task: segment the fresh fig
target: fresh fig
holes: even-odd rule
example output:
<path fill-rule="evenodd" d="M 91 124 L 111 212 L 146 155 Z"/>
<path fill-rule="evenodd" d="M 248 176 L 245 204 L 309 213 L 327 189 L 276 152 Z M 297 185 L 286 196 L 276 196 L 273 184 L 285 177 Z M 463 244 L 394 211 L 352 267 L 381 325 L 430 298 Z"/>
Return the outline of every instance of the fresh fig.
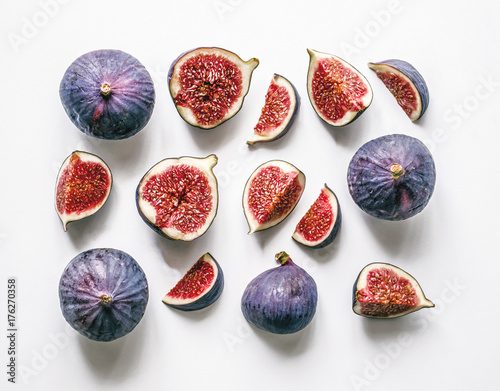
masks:
<path fill-rule="evenodd" d="M 413 137 L 402 134 L 393 134 L 380 137 L 368 142 L 358 149 L 349 164 L 347 178 L 350 193 L 355 203 L 364 211 L 370 215 L 377 218 L 391 221 L 408 219 L 422 211 L 428 203 L 434 191 L 436 176 L 435 163 L 429 150 L 421 141 Z"/>
<path fill-rule="evenodd" d="M 290 163 L 280 160 L 271 160 L 259 166 L 248 179 L 244 189 L 243 198 L 243 208 L 249 227 L 249 234 L 273 227 L 285 219 L 295 207 L 302 195 L 305 185 L 305 175 L 298 169 Z"/>
<path fill-rule="evenodd" d="M 223 290 L 224 284 L 224 276 L 221 268 L 217 261 L 212 257 L 210 253 L 205 253 L 188 271 L 182 278 L 163 298 L 164 303 L 173 308 L 184 311 L 194 311 L 203 309 L 214 303 L 220 296 Z"/>
<path fill-rule="evenodd" d="M 300 105 L 300 97 L 293 84 L 281 75 L 275 74 L 268 88 L 265 98 L 265 103 L 263 107 L 258 121 L 254 129 L 254 135 L 246 142 L 250 145 L 260 142 L 272 141 L 285 135 L 292 125 L 298 112 Z"/>
<path fill-rule="evenodd" d="M 218 160 L 216 155 L 212 154 L 204 158 L 189 157 L 171 158 L 164 159 L 156 164 L 143 176 L 136 190 L 136 203 L 139 214 L 146 223 L 157 232 L 166 238 L 185 241 L 192 241 L 205 233 L 212 223 L 217 213 L 218 201 L 218 185 L 217 180 L 212 170 Z"/>
<path fill-rule="evenodd" d="M 218 47 L 200 47 L 182 54 L 173 62 L 168 73 L 168 83 L 170 92 L 177 110 L 181 117 L 189 124 L 204 129 L 211 129 L 233 117 L 241 108 L 249 88 L 253 71 L 259 65 L 259 60 L 255 58 L 245 61 L 234 53 Z"/>
<path fill-rule="evenodd" d="M 333 242 L 340 230 L 342 217 L 339 203 L 335 193 L 325 184 L 321 191 L 319 196 L 311 206 L 307 212 L 298 223 L 292 237 L 297 242 L 311 248 L 322 248 Z"/>
<path fill-rule="evenodd" d="M 374 71 L 378 77 L 395 97 L 400 106 L 413 122 L 422 117 L 428 106 L 429 102 L 429 92 L 427 86 L 423 77 L 412 65 L 405 61 L 394 59 L 384 61 L 375 63 L 368 63 L 368 67 Z"/>
<path fill-rule="evenodd" d="M 154 85 L 150 75 L 144 66 L 134 57 L 129 54 L 119 50 L 102 49 L 89 52 L 76 59 L 67 69 L 60 84 L 59 92 L 63 107 L 71 120 L 78 129 L 88 135 L 102 139 L 116 140 L 131 137 L 145 127 L 152 114 L 155 102 L 155 94 Z"/>
<path fill-rule="evenodd" d="M 112 175 L 110 169 L 102 159 L 95 155 L 87 152 L 79 151 L 75 151 L 66 158 L 61 167 L 57 177 L 55 195 L 55 203 L 56 211 L 60 218 L 63 224 L 64 231 L 68 230 L 66 225 L 70 222 L 79 220 L 94 214 L 102 207 L 108 198 L 112 185 Z"/>
<path fill-rule="evenodd" d="M 72 327 L 87 338 L 98 341 L 112 341 L 122 337 L 131 332 L 141 320 L 145 312 L 149 296 L 148 284 L 144 272 L 135 259 L 123 251 L 109 248 L 100 248 L 85 251 L 73 258 L 66 267 L 60 279 L 59 288 L 60 305 L 64 318 Z"/>
<path fill-rule="evenodd" d="M 247 321 L 258 328 L 276 334 L 289 334 L 297 332 L 303 329 L 312 321 L 316 311 L 318 296 L 317 287 L 313 278 L 303 269 L 295 264 L 286 252 L 280 252 L 275 256 L 280 266 L 266 271 L 254 278 L 247 286 L 242 296 L 241 305 L 243 314 Z"/>
<path fill-rule="evenodd" d="M 409 274 L 398 267 L 385 263 L 371 263 L 363 268 L 355 282 L 353 289 L 353 310 L 356 314 L 373 318 L 392 318 L 399 317 L 418 310 L 424 308 L 434 307 L 434 303 L 427 299 L 417 281 Z"/>
<path fill-rule="evenodd" d="M 346 61 L 334 55 L 320 52 L 314 50 L 308 49 L 310 57 L 309 67 L 307 79 L 307 88 L 309 97 L 312 105 L 319 117 L 329 124 L 337 127 L 347 125 L 356 119 L 368 108 L 372 101 L 373 93 L 370 85 L 364 76 L 359 71 Z"/>

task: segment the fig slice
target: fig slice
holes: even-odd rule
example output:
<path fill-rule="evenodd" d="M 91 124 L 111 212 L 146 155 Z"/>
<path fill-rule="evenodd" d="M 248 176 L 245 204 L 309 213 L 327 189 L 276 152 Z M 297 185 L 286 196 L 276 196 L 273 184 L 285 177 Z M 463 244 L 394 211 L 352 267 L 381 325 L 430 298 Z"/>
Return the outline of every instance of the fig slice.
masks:
<path fill-rule="evenodd" d="M 243 208 L 249 227 L 249 234 L 270 228 L 283 221 L 291 212 L 294 209 L 301 197 L 305 187 L 305 175 L 298 169 L 290 163 L 280 160 L 271 160 L 259 166 L 250 176 L 245 186 L 243 196 Z"/>
<path fill-rule="evenodd" d="M 340 230 L 342 217 L 339 202 L 334 192 L 325 184 L 317 198 L 306 213 L 298 223 L 292 237 L 297 242 L 311 248 L 322 248 L 333 242 Z"/>
<path fill-rule="evenodd" d="M 395 98 L 397 102 L 407 115 L 411 121 L 415 121 L 422 117 L 428 107 L 429 101 L 429 92 L 424 79 L 420 73 L 409 63 L 405 61 L 396 59 L 390 59 L 381 62 L 373 63 L 368 63 L 368 67 L 374 71 L 379 79 L 380 79 Z"/>
<path fill-rule="evenodd" d="M 370 106 L 373 96 L 372 88 L 367 80 L 359 71 L 346 61 L 334 55 L 320 52 L 307 48 L 310 58 L 307 80 L 307 87 L 309 98 L 314 109 L 321 119 L 331 125 L 339 127 L 347 125 L 356 119 Z"/>
<path fill-rule="evenodd" d="M 136 195 L 136 203 L 138 211 L 143 220 L 154 230 L 161 235 L 169 239 L 185 241 L 191 241 L 203 235 L 211 225 L 217 213 L 218 201 L 218 184 L 212 168 L 217 164 L 218 159 L 216 155 L 212 154 L 204 158 L 191 157 L 169 158 L 163 160 L 154 165 L 143 177 L 137 186 Z"/>
<path fill-rule="evenodd" d="M 291 82 L 281 75 L 274 74 L 265 96 L 265 103 L 262 109 L 257 123 L 254 128 L 254 134 L 246 143 L 250 145 L 260 142 L 272 141 L 284 136 L 292 126 L 300 106 L 300 97 L 296 89 Z"/>
<path fill-rule="evenodd" d="M 255 58 L 245 61 L 233 52 L 217 47 L 200 47 L 181 54 L 172 64 L 168 73 L 168 82 L 170 93 L 176 108 L 181 117 L 190 125 L 205 129 L 211 129 L 223 123 L 238 113 L 248 92 L 253 71 L 259 65 L 259 60 Z"/>
<path fill-rule="evenodd" d="M 108 198 L 112 187 L 112 174 L 107 164 L 99 157 L 91 153 L 82 151 L 74 151 L 66 158 L 61 166 L 56 180 L 55 201 L 55 205 L 56 211 L 63 224 L 64 231 L 67 231 L 67 223 L 77 221 L 94 214 L 102 207 Z"/>
<path fill-rule="evenodd" d="M 353 310 L 356 314 L 367 317 L 376 318 L 392 318 L 399 317 L 424 308 L 430 308 L 436 305 L 426 298 L 418 282 L 408 273 L 396 266 L 386 263 L 371 263 L 364 267 L 358 276 L 353 288 Z"/>
<path fill-rule="evenodd" d="M 194 311 L 203 309 L 213 304 L 220 296 L 223 290 L 224 284 L 224 276 L 221 267 L 208 251 L 202 256 L 194 264 L 178 282 L 164 297 L 162 301 L 169 306 L 184 311 Z"/>

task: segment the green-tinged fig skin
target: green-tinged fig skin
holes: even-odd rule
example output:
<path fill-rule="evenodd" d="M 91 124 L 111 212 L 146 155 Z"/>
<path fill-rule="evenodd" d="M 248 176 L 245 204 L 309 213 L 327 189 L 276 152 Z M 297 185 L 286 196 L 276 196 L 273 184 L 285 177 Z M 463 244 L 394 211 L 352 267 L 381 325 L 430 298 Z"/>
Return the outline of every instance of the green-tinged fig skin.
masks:
<path fill-rule="evenodd" d="M 316 311 L 318 296 L 316 283 L 310 275 L 288 258 L 284 263 L 277 267 L 268 270 L 255 277 L 247 286 L 242 297 L 241 306 L 243 314 L 247 321 L 258 328 L 276 334 L 292 334 L 304 329 L 312 320 Z"/>
<path fill-rule="evenodd" d="M 393 134 L 380 137 L 364 144 L 354 155 L 349 165 L 347 179 L 350 194 L 357 205 L 368 214 L 379 219 L 394 221 L 407 219 L 421 212 L 428 203 L 434 191 L 436 176 L 435 163 L 429 150 L 421 141 L 413 137 L 401 134 Z M 395 179 L 391 171 L 391 167 L 396 164 L 400 165 L 405 172 Z"/>
<path fill-rule="evenodd" d="M 79 130 L 86 134 L 100 139 L 117 140 L 128 138 L 134 135 L 144 128 L 151 118 L 156 98 L 154 84 L 150 75 L 144 66 L 134 56 L 119 50 L 103 49 L 89 52 L 76 59 L 67 69 L 60 84 L 59 91 L 62 104 L 70 119 Z M 105 85 L 109 85 L 109 92 L 104 93 L 101 89 Z"/>
<path fill-rule="evenodd" d="M 92 340 L 108 342 L 122 337 L 131 332 L 141 320 L 145 312 L 149 296 L 148 283 L 144 272 L 137 262 L 128 254 L 119 250 L 107 248 L 84 251 L 71 260 L 62 274 L 59 285 L 60 306 L 65 319 L 74 329 L 84 336 Z"/>

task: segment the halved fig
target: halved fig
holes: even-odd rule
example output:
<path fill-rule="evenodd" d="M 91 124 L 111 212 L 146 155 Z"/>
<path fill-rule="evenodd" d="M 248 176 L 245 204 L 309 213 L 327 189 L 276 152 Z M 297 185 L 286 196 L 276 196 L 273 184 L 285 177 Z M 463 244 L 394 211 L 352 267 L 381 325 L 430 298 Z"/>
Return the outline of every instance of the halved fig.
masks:
<path fill-rule="evenodd" d="M 184 311 L 196 311 L 207 307 L 214 303 L 220 296 L 223 290 L 224 284 L 224 276 L 221 268 L 217 261 L 212 257 L 210 253 L 205 253 L 188 271 L 182 278 L 164 297 L 162 301 L 169 306 Z"/>
<path fill-rule="evenodd" d="M 112 185 L 112 174 L 107 164 L 99 157 L 91 153 L 80 151 L 74 151 L 66 158 L 61 167 L 57 176 L 55 196 L 55 205 L 57 213 L 63 224 L 64 231 L 66 231 L 68 222 L 80 220 L 96 213 L 104 204 L 108 198 Z"/>
<path fill-rule="evenodd" d="M 265 98 L 265 103 L 263 107 L 258 121 L 254 128 L 254 135 L 246 142 L 250 145 L 260 142 L 272 141 L 285 135 L 292 125 L 300 107 L 300 97 L 293 84 L 281 75 L 275 74 L 268 88 Z"/>
<path fill-rule="evenodd" d="M 243 195 L 243 208 L 249 227 L 249 234 L 273 227 L 285 219 L 295 207 L 303 193 L 305 186 L 305 175 L 298 169 L 290 163 L 280 160 L 273 160 L 260 165 L 252 174 L 247 181 Z"/>
<path fill-rule="evenodd" d="M 218 183 L 212 169 L 216 165 L 218 160 L 216 155 L 212 154 L 204 158 L 186 157 L 165 159 L 157 163 L 143 176 L 136 190 L 136 202 L 138 211 L 143 220 L 154 230 L 161 235 L 173 240 L 192 241 L 205 233 L 212 223 L 217 213 L 218 201 Z"/>
<path fill-rule="evenodd" d="M 373 318 L 393 318 L 402 316 L 420 309 L 434 307 L 434 303 L 427 299 L 417 281 L 408 273 L 396 266 L 386 263 L 371 263 L 363 268 L 359 274 L 353 288 L 353 310 L 356 314 Z"/>
<path fill-rule="evenodd" d="M 310 56 L 309 66 L 307 80 L 307 88 L 309 97 L 312 105 L 319 117 L 329 124 L 337 127 L 347 125 L 356 119 L 368 108 L 372 101 L 373 93 L 370 85 L 364 76 L 359 71 L 346 61 L 334 55 L 307 49 Z"/>
<path fill-rule="evenodd" d="M 319 196 L 311 206 L 307 212 L 298 223 L 292 237 L 295 241 L 308 247 L 317 248 L 321 248 L 331 243 L 336 238 L 341 226 L 342 219 L 340 206 L 337 198 L 334 192 L 325 184 L 321 191 Z"/>
<path fill-rule="evenodd" d="M 421 117 L 427 109 L 429 102 L 429 92 L 427 86 L 423 77 L 412 65 L 405 61 L 395 59 L 391 59 L 375 63 L 368 63 L 368 67 L 374 71 L 379 79 L 380 79 L 397 100 L 397 102 L 411 120 L 415 121 Z"/>
<path fill-rule="evenodd" d="M 188 124 L 205 129 L 212 129 L 234 116 L 241 108 L 245 97 L 248 92 L 253 71 L 259 65 L 259 60 L 255 58 L 245 61 L 233 52 L 217 47 L 201 47 L 182 54 L 172 63 L 168 75 L 169 89 L 178 113 Z"/>

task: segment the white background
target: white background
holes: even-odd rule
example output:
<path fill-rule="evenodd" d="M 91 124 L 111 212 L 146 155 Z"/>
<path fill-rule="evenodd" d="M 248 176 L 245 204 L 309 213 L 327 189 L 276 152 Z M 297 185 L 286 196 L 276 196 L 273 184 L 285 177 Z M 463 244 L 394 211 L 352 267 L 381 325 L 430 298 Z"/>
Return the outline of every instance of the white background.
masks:
<path fill-rule="evenodd" d="M 498 284 L 500 273 L 498 216 L 500 63 L 500 7 L 496 1 L 268 1 L 220 0 L 198 1 L 142 1 L 2 0 L 0 7 L 1 162 L 0 229 L 0 379 L 1 389 L 36 390 L 142 389 L 297 390 L 493 389 L 498 383 Z M 79 133 L 65 114 L 58 95 L 59 82 L 68 65 L 81 54 L 100 48 L 122 49 L 140 59 L 155 81 L 157 100 L 151 122 L 137 135 L 122 141 L 102 141 Z M 149 280 L 150 300 L 143 320 L 131 334 L 111 343 L 90 342 L 68 327 L 59 309 L 58 284 L 63 268 L 79 252 L 96 247 L 114 247 L 128 252 L 141 264 Z M 390 133 L 406 133 L 427 142 L 434 156 L 438 175 L 435 192 L 426 210 L 403 223 L 379 221 L 364 214 L 351 200 L 346 183 L 347 164 L 357 149 L 368 140 Z M 135 189 L 141 176 L 160 159 L 185 155 L 206 156 L 214 152 L 220 159 L 214 170 L 221 184 L 218 216 L 207 234 L 191 243 L 176 243 L 162 238 L 145 225 L 135 209 Z M 190 127 L 176 113 L 165 83 L 168 68 L 177 55 L 196 46 L 218 46 L 234 51 L 245 60 L 256 56 L 260 61 L 242 109 L 234 118 L 210 132 Z M 240 298 L 247 283 L 260 272 L 275 266 L 274 255 L 283 249 L 318 282 L 319 302 L 315 319 L 304 331 L 286 336 L 268 334 L 247 325 L 240 311 Z M 335 54 L 349 61 L 368 77 L 374 91 L 373 103 L 360 118 L 339 130 L 323 124 L 314 112 L 306 95 L 307 48 Z M 390 262 L 410 272 L 437 306 L 394 320 L 369 320 L 353 314 L 351 307 L 352 286 L 359 271 L 372 261 Z M 249 236 L 240 201 L 246 179 L 258 165 L 273 158 L 291 161 L 307 175 L 306 189 L 296 209 L 281 225 Z M 53 206 L 56 173 L 63 160 L 76 148 L 97 154 L 109 164 L 114 176 L 114 186 L 108 203 L 94 216 L 63 229 Z M 182 313 L 166 307 L 160 299 L 206 250 L 222 265 L 226 279 L 225 290 L 216 305 L 197 313 Z M 248 149 L 246 142 L 258 117 L 273 72 L 284 75 L 295 84 L 303 100 L 298 119 L 285 139 Z M 426 79 L 431 95 L 429 110 L 418 123 L 411 123 L 366 63 L 395 57 L 412 63 Z M 337 193 L 344 217 L 341 233 L 334 243 L 322 251 L 307 250 L 290 239 L 295 225 L 326 183 Z M 7 278 L 11 276 L 17 278 L 17 385 L 7 383 Z"/>

